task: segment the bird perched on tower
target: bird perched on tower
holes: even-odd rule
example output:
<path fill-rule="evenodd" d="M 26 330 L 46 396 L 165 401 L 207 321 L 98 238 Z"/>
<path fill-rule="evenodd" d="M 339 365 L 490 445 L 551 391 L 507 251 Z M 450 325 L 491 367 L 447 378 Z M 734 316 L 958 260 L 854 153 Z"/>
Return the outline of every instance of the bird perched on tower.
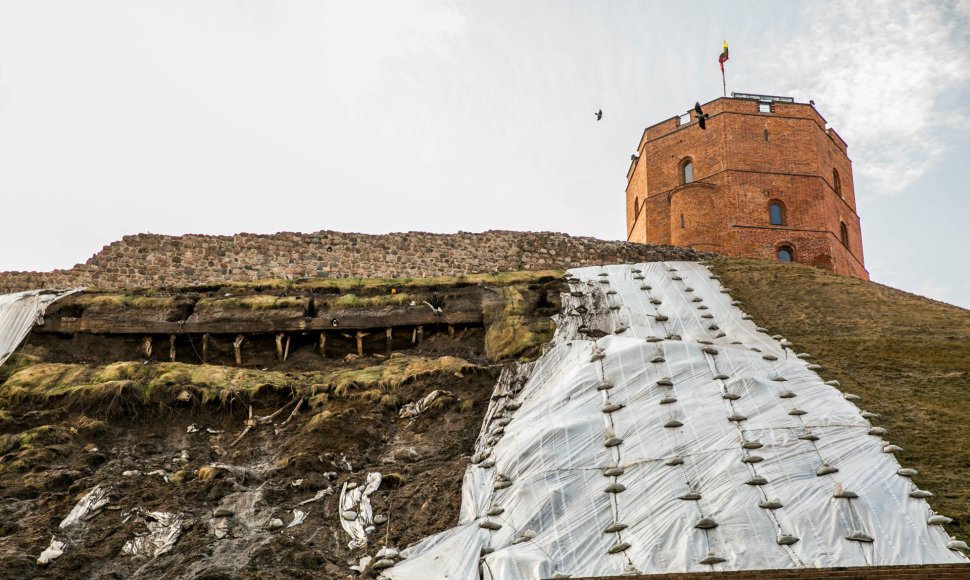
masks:
<path fill-rule="evenodd" d="M 706 121 L 710 115 L 703 113 L 699 101 L 695 103 L 695 107 L 694 109 L 699 125 L 702 130 L 706 130 Z"/>

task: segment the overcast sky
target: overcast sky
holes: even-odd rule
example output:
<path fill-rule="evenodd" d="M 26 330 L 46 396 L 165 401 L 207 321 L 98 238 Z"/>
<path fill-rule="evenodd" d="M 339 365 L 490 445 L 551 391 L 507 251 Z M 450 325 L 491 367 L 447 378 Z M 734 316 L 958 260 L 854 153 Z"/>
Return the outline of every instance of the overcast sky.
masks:
<path fill-rule="evenodd" d="M 970 0 L 831 2 L 465 1 L 115 1 L 0 1 L 0 270 L 46 270 L 72 267 L 124 235 L 145 232 L 168 234 L 338 230 L 374 233 L 421 231 L 547 230 L 610 239 L 624 239 L 624 192 L 629 161 L 644 128 L 722 94 L 717 55 L 728 40 L 727 90 L 814 99 L 820 112 L 850 146 L 866 263 L 874 281 L 970 308 L 970 278 L 965 257 L 970 238 Z M 592 114 L 601 107 L 605 117 L 597 124 Z"/>

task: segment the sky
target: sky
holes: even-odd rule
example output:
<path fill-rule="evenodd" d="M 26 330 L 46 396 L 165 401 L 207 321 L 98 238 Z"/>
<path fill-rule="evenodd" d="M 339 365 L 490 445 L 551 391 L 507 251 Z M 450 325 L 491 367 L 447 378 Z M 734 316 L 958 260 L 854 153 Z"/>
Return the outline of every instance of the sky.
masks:
<path fill-rule="evenodd" d="M 71 268 L 123 236 L 142 232 L 172 235 L 335 231 L 360 232 L 531 230 L 624 240 L 626 171 L 644 128 L 722 95 L 717 57 L 724 39 L 730 44 L 726 90 L 809 99 L 849 146 L 866 263 L 873 281 L 970 309 L 970 277 L 962 257 L 970 241 L 970 0 L 934 1 L 694 2 L 530 0 L 462 1 L 92 0 L 0 0 L 0 271 Z"/>

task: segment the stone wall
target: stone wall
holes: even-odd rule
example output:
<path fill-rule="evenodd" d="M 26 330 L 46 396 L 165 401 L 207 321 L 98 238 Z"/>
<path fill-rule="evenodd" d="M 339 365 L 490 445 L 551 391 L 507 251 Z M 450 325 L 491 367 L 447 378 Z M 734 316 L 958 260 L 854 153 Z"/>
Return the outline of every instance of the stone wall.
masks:
<path fill-rule="evenodd" d="M 322 231 L 308 234 L 286 232 L 271 235 L 239 234 L 232 236 L 189 235 L 178 237 L 148 234 L 128 236 L 105 247 L 85 263 L 68 270 L 48 272 L 0 272 L 0 294 L 30 289 L 81 286 L 118 289 L 123 288 L 182 286 L 200 283 L 324 277 L 435 277 L 487 272 L 558 269 L 600 264 L 669 260 L 699 260 L 713 255 L 685 248 L 602 240 L 548 232 L 489 231 L 482 233 L 434 234 L 415 232 L 374 235 Z"/>

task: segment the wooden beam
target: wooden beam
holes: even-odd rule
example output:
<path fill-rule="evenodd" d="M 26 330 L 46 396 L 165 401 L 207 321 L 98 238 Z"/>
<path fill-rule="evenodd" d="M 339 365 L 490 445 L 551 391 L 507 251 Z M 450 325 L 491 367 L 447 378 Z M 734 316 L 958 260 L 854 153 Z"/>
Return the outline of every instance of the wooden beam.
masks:
<path fill-rule="evenodd" d="M 242 366 L 241 351 L 241 346 L 244 340 L 244 335 L 238 334 L 235 339 L 234 344 L 233 342 L 234 347 L 236 366 Z"/>

